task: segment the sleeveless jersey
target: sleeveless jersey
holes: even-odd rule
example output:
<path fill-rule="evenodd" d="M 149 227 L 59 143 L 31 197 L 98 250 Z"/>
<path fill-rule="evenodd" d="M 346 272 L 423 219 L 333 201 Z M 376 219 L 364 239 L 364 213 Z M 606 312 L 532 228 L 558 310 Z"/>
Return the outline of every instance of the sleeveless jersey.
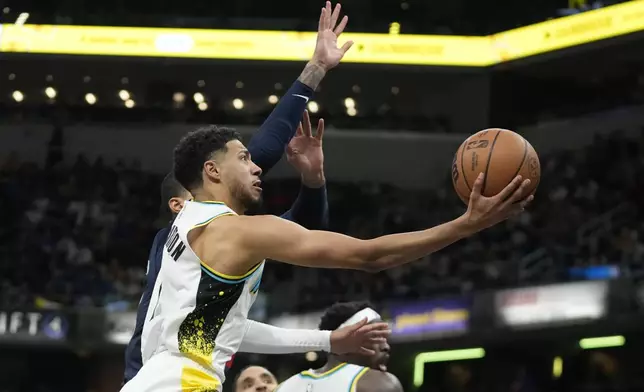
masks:
<path fill-rule="evenodd" d="M 259 263 L 242 276 L 231 276 L 217 272 L 203 262 L 193 251 L 188 243 L 187 236 L 192 229 L 207 225 L 217 218 L 236 214 L 223 203 L 187 201 L 171 226 L 164 248 L 161 267 L 147 312 L 142 337 L 143 364 L 154 355 L 165 351 L 191 360 L 210 377 L 217 378 L 219 391 L 225 379 L 224 373 L 227 363 L 237 351 L 243 338 L 248 313 L 256 297 L 264 268 L 264 262 Z"/>
<path fill-rule="evenodd" d="M 278 386 L 275 392 L 355 392 L 359 380 L 369 369 L 369 368 L 346 363 L 343 363 L 324 373 L 315 374 L 312 370 L 305 371 L 288 379 Z"/>

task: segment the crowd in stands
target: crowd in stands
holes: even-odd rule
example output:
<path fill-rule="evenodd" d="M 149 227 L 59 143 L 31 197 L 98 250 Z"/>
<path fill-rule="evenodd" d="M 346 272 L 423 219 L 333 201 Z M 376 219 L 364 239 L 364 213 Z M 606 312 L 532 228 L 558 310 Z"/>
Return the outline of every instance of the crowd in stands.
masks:
<path fill-rule="evenodd" d="M 535 202 L 525 213 L 501 225 L 410 265 L 375 274 L 350 271 L 304 269 L 273 263 L 265 271 L 261 290 L 269 296 L 269 308 L 278 311 L 304 311 L 323 307 L 337 300 L 369 298 L 374 301 L 415 298 L 568 279 L 568 269 L 576 266 L 613 265 L 624 275 L 639 276 L 644 255 L 643 201 L 638 192 L 639 184 L 644 183 L 644 139 L 634 140 L 614 134 L 606 138 L 598 138 L 587 149 L 542 156 L 542 178 Z M 159 185 L 162 176 L 143 172 L 137 162 L 120 162 L 109 167 L 100 159 L 92 163 L 80 155 L 72 166 L 53 156 L 43 168 L 10 156 L 0 167 L 0 218 L 3 223 L 0 232 L 0 307 L 19 307 L 38 301 L 46 305 L 104 306 L 127 303 L 135 306 L 140 296 L 150 246 L 156 230 L 168 223 L 167 215 L 160 214 Z M 408 191 L 373 183 L 340 184 L 332 181 L 328 184 L 332 229 L 361 238 L 425 228 L 452 219 L 464 210 L 446 176 L 445 187 L 430 191 Z M 265 212 L 280 213 L 287 209 L 297 193 L 299 185 L 296 181 L 267 182 L 265 193 Z M 549 263 L 536 274 L 526 275 L 521 260 L 535 252 Z"/>

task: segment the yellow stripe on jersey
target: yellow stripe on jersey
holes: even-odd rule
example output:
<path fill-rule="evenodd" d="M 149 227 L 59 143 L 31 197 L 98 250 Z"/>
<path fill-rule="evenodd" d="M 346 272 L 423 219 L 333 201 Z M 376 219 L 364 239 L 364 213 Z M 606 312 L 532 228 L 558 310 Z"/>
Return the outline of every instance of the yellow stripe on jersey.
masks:
<path fill-rule="evenodd" d="M 220 381 L 214 377 L 198 369 L 187 366 L 183 366 L 180 379 L 181 383 L 181 392 L 218 392 L 220 385 Z"/>
<path fill-rule="evenodd" d="M 189 200 L 196 203 L 207 204 L 212 204 L 227 205 L 223 202 L 219 201 L 197 201 L 193 199 L 191 199 Z"/>
<path fill-rule="evenodd" d="M 357 387 L 358 382 L 361 378 L 368 370 L 370 369 L 365 367 L 355 375 L 351 383 L 349 388 L 349 392 L 355 392 Z"/>
<path fill-rule="evenodd" d="M 301 372 L 301 376 L 317 379 L 329 376 L 336 372 L 340 370 L 348 364 L 346 363 L 342 363 L 325 372 L 320 374 L 316 374 L 309 371 L 307 371 Z"/>
<path fill-rule="evenodd" d="M 261 262 L 256 265 L 243 275 L 230 275 L 219 272 L 215 270 L 200 259 L 200 263 L 202 267 L 212 274 L 215 278 L 219 278 L 226 283 L 237 283 L 247 278 L 251 275 L 261 266 Z M 233 212 L 225 212 L 218 215 L 213 216 L 207 220 L 192 227 L 190 230 L 208 225 L 210 223 L 216 219 L 225 216 L 237 215 Z M 218 204 L 225 204 L 221 202 L 216 202 L 208 202 L 207 203 Z M 201 203 L 205 203 L 207 202 L 199 202 Z"/>
<path fill-rule="evenodd" d="M 202 267 L 217 277 L 223 279 L 225 283 L 236 283 L 245 279 L 252 275 L 262 264 L 262 262 L 259 263 L 252 268 L 246 273 L 242 275 L 230 275 L 218 272 L 213 269 L 201 260 L 200 262 Z"/>

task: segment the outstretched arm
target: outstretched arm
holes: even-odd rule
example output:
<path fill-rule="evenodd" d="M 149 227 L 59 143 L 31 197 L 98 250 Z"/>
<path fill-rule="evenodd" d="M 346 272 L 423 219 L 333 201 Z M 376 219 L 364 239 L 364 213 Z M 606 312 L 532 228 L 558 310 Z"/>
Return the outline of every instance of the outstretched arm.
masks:
<path fill-rule="evenodd" d="M 353 353 L 370 354 L 375 353 L 369 347 L 388 337 L 391 332 L 386 323 L 378 323 L 368 324 L 366 319 L 359 323 L 332 331 L 328 331 L 280 328 L 250 320 L 246 321 L 246 330 L 238 352 L 269 354 L 303 353 L 311 351 L 324 351 L 339 354 Z"/>
<path fill-rule="evenodd" d="M 332 13 L 331 3 L 327 2 L 326 7 L 321 11 L 316 45 L 313 56 L 307 64 L 297 80 L 286 93 L 247 146 L 255 163 L 261 168 L 265 175 L 281 158 L 285 148 L 293 136 L 309 99 L 313 96 L 314 91 L 329 70 L 337 66 L 346 52 L 351 47 L 352 42 L 347 42 L 341 47 L 337 47 L 337 37 L 343 32 L 348 20 L 346 16 L 338 23 L 341 8 L 338 3 Z"/>
<path fill-rule="evenodd" d="M 246 322 L 246 332 L 240 345 L 239 352 L 266 354 L 276 354 L 303 353 L 311 351 L 320 351 L 331 352 L 331 331 L 292 329 L 281 328 L 265 324 L 250 320 Z"/>
<path fill-rule="evenodd" d="M 411 262 L 441 249 L 459 240 L 498 223 L 519 212 L 532 200 L 532 196 L 525 197 L 530 181 L 517 176 L 502 192 L 492 197 L 483 197 L 481 191 L 484 178 L 481 174 L 475 181 L 467 212 L 457 219 L 426 230 L 384 236 L 369 240 L 361 240 L 337 233 L 322 231 L 310 231 L 296 224 L 271 216 L 238 216 L 222 219 L 223 229 L 239 257 L 247 261 L 252 265 L 265 258 L 311 267 L 357 269 L 375 272 Z"/>
<path fill-rule="evenodd" d="M 307 79 L 310 86 L 304 83 L 299 80 L 295 81 L 250 141 L 247 147 L 254 161 L 262 170 L 265 175 L 281 158 L 288 143 L 294 135 L 308 101 L 314 95 L 314 90 L 311 86 L 317 86 L 324 76 L 326 72 L 320 72 Z M 308 64 L 300 78 L 305 74 L 310 75 L 310 68 L 318 68 L 313 64 Z"/>

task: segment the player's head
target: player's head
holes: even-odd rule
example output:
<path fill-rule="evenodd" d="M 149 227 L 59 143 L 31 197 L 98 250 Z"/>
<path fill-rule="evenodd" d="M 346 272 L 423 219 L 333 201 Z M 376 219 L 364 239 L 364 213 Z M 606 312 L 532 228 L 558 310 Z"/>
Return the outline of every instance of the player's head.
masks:
<path fill-rule="evenodd" d="M 382 320 L 379 314 L 375 311 L 373 306 L 367 302 L 344 302 L 334 304 L 326 310 L 319 325 L 319 330 L 335 330 L 341 327 L 355 324 L 367 317 L 370 323 L 381 322 Z M 353 364 L 370 367 L 374 369 L 380 369 L 388 363 L 390 347 L 386 341 L 371 348 L 376 352 L 373 356 L 352 355 L 340 356 L 342 361 L 348 362 Z"/>
<path fill-rule="evenodd" d="M 182 208 L 185 201 L 191 197 L 190 193 L 174 178 L 174 174 L 170 171 L 164 178 L 161 185 L 161 197 L 163 202 L 167 203 L 168 207 L 173 214 L 178 214 Z"/>
<path fill-rule="evenodd" d="M 174 175 L 178 182 L 194 196 L 216 197 L 222 201 L 233 204 L 229 207 L 245 210 L 261 203 L 261 196 L 260 179 L 261 169 L 252 162 L 249 152 L 240 141 L 240 135 L 233 129 L 211 125 L 192 132 L 183 137 L 174 150 Z"/>
<path fill-rule="evenodd" d="M 242 369 L 236 377 L 234 381 L 234 392 L 271 392 L 275 390 L 278 384 L 274 375 L 264 367 L 251 365 Z"/>

